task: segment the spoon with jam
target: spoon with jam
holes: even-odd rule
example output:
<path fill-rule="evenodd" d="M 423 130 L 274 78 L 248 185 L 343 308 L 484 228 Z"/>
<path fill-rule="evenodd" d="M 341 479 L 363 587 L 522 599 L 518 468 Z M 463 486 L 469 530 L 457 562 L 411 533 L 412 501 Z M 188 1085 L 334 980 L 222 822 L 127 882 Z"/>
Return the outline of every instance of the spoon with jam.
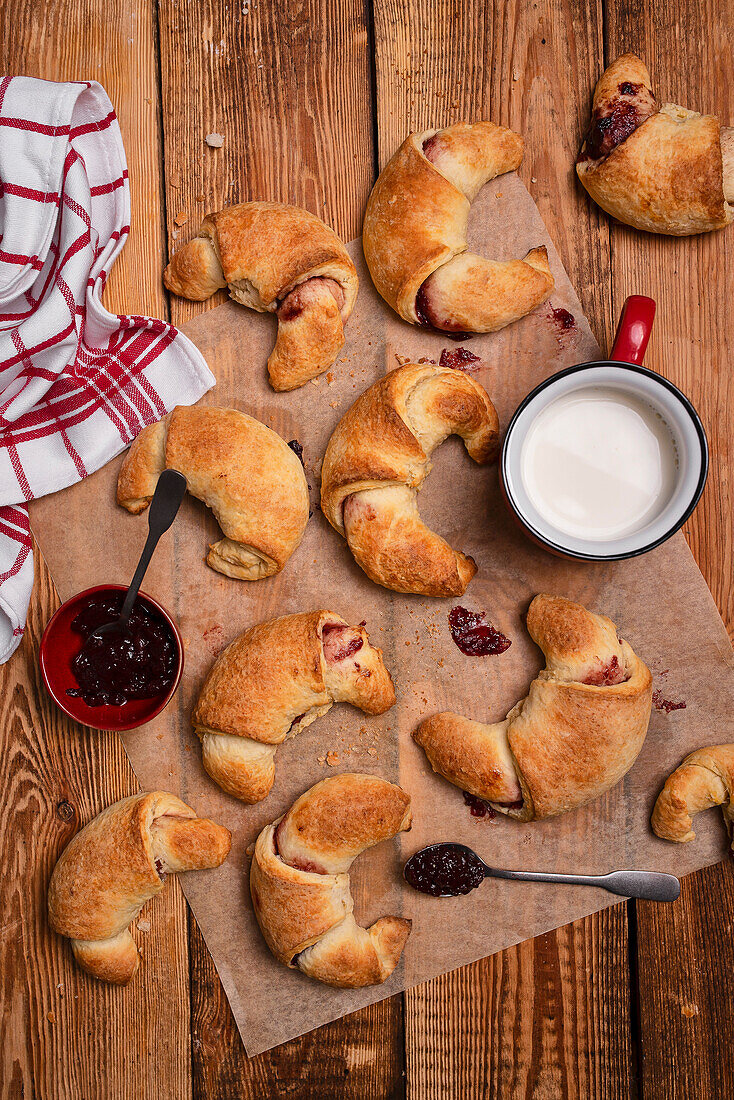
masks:
<path fill-rule="evenodd" d="M 651 871 L 629 870 L 614 871 L 603 875 L 588 875 L 504 870 L 488 866 L 469 846 L 456 843 L 439 843 L 422 848 L 408 860 L 404 868 L 404 878 L 414 888 L 435 897 L 446 897 L 466 894 L 480 885 L 486 878 L 595 886 L 618 895 L 656 901 L 674 901 L 680 894 L 680 881 L 671 874 Z"/>
<path fill-rule="evenodd" d="M 66 690 L 68 695 L 80 697 L 90 706 L 108 705 L 119 706 L 131 700 L 152 698 L 165 691 L 175 678 L 178 660 L 178 650 L 168 625 L 152 613 L 147 603 L 136 600 L 144 576 L 159 539 L 169 529 L 180 507 L 187 485 L 185 477 L 176 470 L 169 469 L 160 474 L 149 510 L 149 533 L 131 584 L 122 601 L 122 593 L 108 593 L 89 603 L 72 622 L 72 630 L 85 636 L 84 644 L 71 663 L 78 687 Z"/>

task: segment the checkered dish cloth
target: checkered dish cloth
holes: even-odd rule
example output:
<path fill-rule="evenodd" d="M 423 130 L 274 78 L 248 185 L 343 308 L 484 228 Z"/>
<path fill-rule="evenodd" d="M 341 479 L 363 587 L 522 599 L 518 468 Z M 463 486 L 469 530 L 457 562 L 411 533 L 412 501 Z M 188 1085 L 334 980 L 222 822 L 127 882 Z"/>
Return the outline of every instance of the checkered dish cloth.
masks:
<path fill-rule="evenodd" d="M 128 172 L 118 123 L 107 94 L 98 83 L 55 83 L 23 77 L 0 79 L 0 663 L 20 644 L 34 578 L 27 501 L 69 486 L 102 466 L 127 446 L 143 427 L 158 420 L 177 404 L 192 404 L 216 382 L 200 353 L 186 337 L 164 321 L 137 316 L 114 316 L 100 302 L 106 278 L 130 231 Z"/>

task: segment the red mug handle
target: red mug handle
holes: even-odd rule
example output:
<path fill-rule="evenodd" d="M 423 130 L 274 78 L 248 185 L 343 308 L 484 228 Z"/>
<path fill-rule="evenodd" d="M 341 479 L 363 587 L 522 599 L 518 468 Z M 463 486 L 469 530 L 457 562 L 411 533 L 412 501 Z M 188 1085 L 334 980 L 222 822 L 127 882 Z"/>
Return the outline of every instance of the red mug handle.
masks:
<path fill-rule="evenodd" d="M 641 365 L 651 333 L 655 315 L 656 305 L 654 300 L 646 296 L 632 295 L 627 298 L 623 306 L 609 359 L 615 361 L 621 361 Z"/>

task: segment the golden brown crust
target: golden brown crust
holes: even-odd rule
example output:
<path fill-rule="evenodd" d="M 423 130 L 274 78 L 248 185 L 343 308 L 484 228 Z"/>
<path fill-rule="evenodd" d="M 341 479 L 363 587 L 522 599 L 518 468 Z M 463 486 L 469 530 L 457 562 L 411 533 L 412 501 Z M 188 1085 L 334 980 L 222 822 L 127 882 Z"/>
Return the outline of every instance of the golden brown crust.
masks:
<path fill-rule="evenodd" d="M 726 744 L 699 749 L 688 755 L 681 764 L 668 778 L 656 801 L 651 820 L 653 831 L 663 839 L 679 842 L 690 842 L 696 837 L 692 825 L 692 817 L 698 812 L 718 805 L 722 806 L 725 823 L 734 848 L 733 826 L 734 822 L 734 808 L 731 801 L 734 788 L 734 745 Z"/>
<path fill-rule="evenodd" d="M 339 301 L 333 306 L 327 303 L 304 311 L 298 324 L 281 331 L 282 317 L 275 350 L 269 362 L 270 377 L 275 389 L 293 389 L 332 365 L 343 342 L 342 326 L 351 314 L 358 288 L 356 269 L 343 243 L 320 219 L 305 210 L 289 205 L 270 202 L 251 202 L 227 207 L 204 218 L 199 235 L 176 253 L 164 274 L 165 285 L 176 294 L 199 301 L 226 285 L 232 298 L 244 305 L 261 312 L 275 312 L 291 292 L 309 282 L 334 281 Z M 292 321 L 296 309 L 290 309 Z"/>
<path fill-rule="evenodd" d="M 348 702 L 369 714 L 381 714 L 395 704 L 394 686 L 382 659 L 382 650 L 371 645 L 364 626 L 351 626 L 333 612 L 323 610 L 287 616 L 256 625 L 242 634 L 217 658 L 204 683 L 191 720 L 201 740 L 206 771 L 222 788 L 249 803 L 260 801 L 271 789 L 274 777 L 274 752 L 262 746 L 276 746 L 300 731 L 329 709 L 334 702 Z"/>
<path fill-rule="evenodd" d="M 117 503 L 136 514 L 150 502 L 158 476 L 164 468 L 176 468 L 186 477 L 188 490 L 211 508 L 226 537 L 210 547 L 207 563 L 216 571 L 239 579 L 256 580 L 278 573 L 301 541 L 309 513 L 308 489 L 303 466 L 290 447 L 270 428 L 239 410 L 213 407 L 178 406 L 164 420 L 141 431 L 123 461 L 118 478 Z"/>
<path fill-rule="evenodd" d="M 381 173 L 368 200 L 363 229 L 363 251 L 377 290 L 393 309 L 412 324 L 426 323 L 415 303 L 425 281 L 466 250 L 468 214 L 471 202 L 483 184 L 497 175 L 516 169 L 522 158 L 522 137 L 489 121 L 472 124 L 461 123 L 440 131 L 431 130 L 409 135 Z M 494 331 L 530 311 L 548 296 L 554 284 L 546 263 L 544 273 L 535 272 L 520 260 L 494 266 L 491 280 L 471 280 L 465 285 L 455 281 L 447 307 L 454 321 L 437 327 L 463 330 L 457 314 L 470 308 L 472 295 L 482 294 L 483 306 L 466 315 L 473 325 L 464 331 Z M 432 160 L 425 154 L 424 145 L 430 143 Z M 450 292 L 444 287 L 444 298 Z"/>
<path fill-rule="evenodd" d="M 579 179 L 596 203 L 615 218 L 640 230 L 671 235 L 689 235 L 721 228 L 731 222 L 734 214 L 724 196 L 722 150 L 719 121 L 711 116 L 704 116 L 671 103 L 652 108 L 645 97 L 649 89 L 649 75 L 642 61 L 633 54 L 626 54 L 614 62 L 601 77 L 594 94 L 593 118 L 612 116 L 614 112 L 637 112 L 638 125 L 625 137 L 629 126 L 623 123 L 620 142 L 601 155 L 586 142 L 576 165 Z M 640 88 L 636 95 L 641 105 L 623 91 L 627 88 Z"/>
<path fill-rule="evenodd" d="M 423 746 L 434 769 L 449 780 L 517 818 L 527 820 L 551 817 L 582 805 L 613 787 L 634 763 L 646 735 L 651 710 L 652 682 L 650 672 L 627 643 L 618 639 L 612 621 L 563 598 L 538 595 L 528 611 L 528 630 L 546 655 L 546 667 L 532 683 L 528 695 L 511 710 L 505 722 L 487 726 L 447 712 L 424 721 L 413 736 Z"/>
<path fill-rule="evenodd" d="M 418 513 L 415 494 L 430 469 L 430 454 L 449 434 L 461 435 L 470 456 L 481 465 L 493 461 L 497 456 L 499 429 L 496 411 L 486 392 L 475 380 L 462 373 L 430 364 L 405 364 L 378 381 L 359 397 L 337 426 L 329 442 L 322 466 L 321 508 L 333 527 L 346 537 L 356 560 L 372 580 L 394 590 L 440 596 L 461 594 L 477 569 L 473 561 L 451 547 L 423 524 Z"/>
<path fill-rule="evenodd" d="M 128 926 L 148 900 L 161 890 L 165 873 L 219 866 L 229 853 L 230 835 L 226 829 L 196 815 L 190 807 L 168 792 L 157 791 L 126 798 L 107 808 L 75 835 L 60 856 L 50 880 L 48 895 L 49 924 L 57 932 L 70 938 L 79 962 L 96 977 L 117 982 L 128 981 L 137 966 Z"/>
<path fill-rule="evenodd" d="M 355 924 L 347 869 L 358 853 L 410 827 L 409 797 L 396 786 L 371 775 L 349 774 L 324 779 L 299 798 L 284 817 L 265 828 L 258 837 L 249 876 L 255 914 L 270 950 L 280 962 L 330 984 L 353 988 L 382 982 L 395 968 L 410 930 L 410 923 L 393 917 L 380 918 L 368 931 Z M 323 871 L 326 864 L 346 868 L 338 872 Z M 344 844 L 340 849 L 337 820 L 344 832 Z M 318 857 L 322 870 L 314 870 L 314 854 Z"/>

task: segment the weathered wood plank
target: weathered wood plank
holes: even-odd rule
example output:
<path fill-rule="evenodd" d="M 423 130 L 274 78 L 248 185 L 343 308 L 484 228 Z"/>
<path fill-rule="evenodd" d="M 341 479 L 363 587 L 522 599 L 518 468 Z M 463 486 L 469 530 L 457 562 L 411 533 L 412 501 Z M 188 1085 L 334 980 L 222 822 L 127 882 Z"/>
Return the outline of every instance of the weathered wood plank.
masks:
<path fill-rule="evenodd" d="M 487 117 L 523 133 L 526 143 L 521 175 L 538 204 L 602 346 L 609 340 L 611 316 L 608 303 L 609 249 L 606 223 L 584 200 L 575 181 L 573 165 L 588 95 L 602 49 L 601 6 L 550 0 L 533 5 L 419 0 L 375 0 L 376 81 L 379 161 L 382 166 L 409 131 Z M 409 1097 L 452 1096 L 614 1097 L 631 1094 L 632 1064 L 626 909 L 619 906 L 406 993 L 406 1059 Z"/>
<path fill-rule="evenodd" d="M 731 426 L 734 415 L 734 391 L 731 380 L 732 334 L 730 302 L 734 293 L 734 237 L 731 230 L 685 239 L 648 236 L 615 224 L 611 231 L 614 308 L 633 290 L 655 297 L 659 314 L 646 363 L 680 385 L 698 409 L 707 430 L 711 454 L 710 476 L 701 503 L 686 527 L 686 535 L 731 633 L 734 628 L 734 590 L 732 586 L 734 488 L 732 484 Z M 734 1066 L 726 1039 L 734 1027 L 734 1005 L 721 978 L 734 966 L 729 914 L 734 903 L 734 888 L 728 864 L 701 871 L 684 881 L 681 899 L 670 908 L 639 902 L 637 912 L 641 1079 L 644 1097 L 672 1100 L 692 1096 L 726 1096 L 734 1087 Z M 674 6 L 606 0 L 606 61 L 629 49 L 639 53 L 648 63 L 658 98 L 719 116 L 726 125 L 734 120 L 734 10 L 713 0 L 687 0 Z M 684 623 L 677 644 L 686 644 Z M 731 740 L 730 731 L 721 731 L 722 740 Z"/>
<path fill-rule="evenodd" d="M 58 603 L 46 566 L 37 560 L 37 577 L 28 630 L 19 653 L 0 672 L 0 820 L 3 842 L 0 858 L 0 907 L 4 913 L 0 938 L 0 1090 L 3 1096 L 128 1100 L 132 1096 L 162 1096 L 185 1099 L 190 1096 L 188 971 L 185 904 L 175 881 L 150 905 L 151 932 L 136 934 L 147 962 L 128 990 L 112 989 L 85 977 L 74 965 L 67 944 L 51 934 L 46 925 L 45 888 L 55 859 L 76 828 L 113 800 L 135 791 L 137 784 L 116 736 L 92 734 L 63 719 L 42 690 L 36 662 L 41 630 Z M 42 7 L 30 0 L 0 4 L 3 32 L 2 71 L 62 80 L 94 77 L 104 84 L 118 112 L 128 155 L 133 207 L 133 233 L 111 277 L 106 300 L 110 308 L 163 314 L 166 307 L 159 280 L 162 231 L 154 4 L 148 0 L 113 0 L 102 9 L 92 0 L 62 0 Z"/>
<path fill-rule="evenodd" d="M 363 5 L 352 0 L 319 0 L 287 6 L 210 0 L 194 7 L 160 0 L 160 21 L 168 242 L 171 251 L 196 231 L 203 213 L 237 201 L 264 198 L 301 204 L 325 219 L 347 241 L 360 234 L 362 210 L 374 175 L 367 27 Z M 257 1058 L 247 1060 L 211 960 L 192 921 L 191 937 L 192 1039 L 195 1097 L 263 1096 L 278 1086 L 292 1096 L 384 1097 L 399 1094 L 402 1070 L 402 1005 L 400 997 L 372 1007 Z M 196 304 L 171 299 L 172 317 L 178 324 L 219 301 Z M 221 149 L 208 148 L 204 136 L 215 131 L 226 139 Z M 263 364 L 233 364 L 243 377 Z"/>

